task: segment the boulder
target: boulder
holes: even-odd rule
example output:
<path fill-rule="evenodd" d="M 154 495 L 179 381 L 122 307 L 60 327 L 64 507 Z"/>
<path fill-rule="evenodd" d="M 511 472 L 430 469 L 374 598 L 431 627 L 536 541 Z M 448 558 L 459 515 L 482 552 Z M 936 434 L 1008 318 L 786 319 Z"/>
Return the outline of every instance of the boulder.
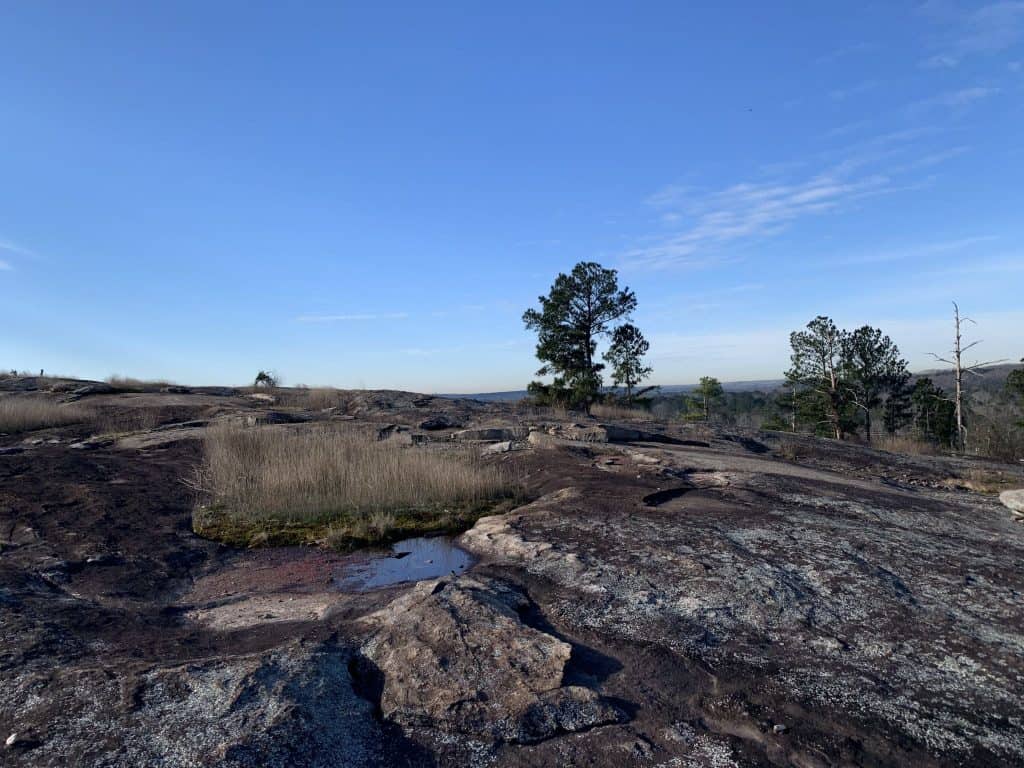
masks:
<path fill-rule="evenodd" d="M 405 442 L 412 443 L 410 427 L 403 425 L 389 424 L 377 430 L 377 439 L 380 441 L 393 439 L 397 438 L 401 439 Z"/>
<path fill-rule="evenodd" d="M 118 391 L 115 387 L 103 382 L 94 382 L 76 388 L 71 391 L 71 394 L 77 397 L 82 397 L 90 395 L 103 394 L 109 394 Z"/>
<path fill-rule="evenodd" d="M 535 429 L 530 430 L 527 440 L 530 446 L 537 448 L 554 448 L 568 444 L 567 440 L 555 436 L 541 429 Z"/>
<path fill-rule="evenodd" d="M 306 414 L 294 413 L 279 411 L 268 411 L 263 413 L 246 415 L 245 419 L 248 426 L 266 425 L 273 424 L 283 424 L 304 423 L 310 421 L 310 416 Z"/>
<path fill-rule="evenodd" d="M 192 390 L 188 387 L 177 385 L 171 385 L 160 388 L 162 393 L 173 394 L 191 394 Z"/>
<path fill-rule="evenodd" d="M 424 430 L 431 431 L 456 428 L 460 426 L 458 423 L 445 414 L 440 414 L 431 417 L 420 423 L 419 427 Z"/>
<path fill-rule="evenodd" d="M 497 580 L 462 577 L 454 580 L 425 581 L 364 620 L 375 626 L 375 632 L 362 647 L 362 673 L 375 678 L 381 692 L 380 709 L 385 718 L 407 726 L 426 726 L 496 741 L 527 743 L 542 740 L 560 732 L 572 732 L 621 719 L 619 711 L 588 688 L 561 684 L 573 647 L 557 638 L 523 623 L 520 614 L 530 606 L 523 593 Z"/>
<path fill-rule="evenodd" d="M 1017 515 L 1020 516 L 1024 515 L 1024 489 L 1008 490 L 1001 493 L 999 497 L 1001 503 Z"/>
<path fill-rule="evenodd" d="M 509 452 L 513 450 L 514 444 L 512 441 L 502 441 L 487 446 L 482 452 L 483 455 L 499 454 Z"/>
<path fill-rule="evenodd" d="M 462 430 L 453 434 L 453 439 L 463 441 L 475 441 L 492 442 L 521 440 L 527 438 L 529 431 L 527 427 L 491 427 L 487 428 L 474 428 Z"/>
<path fill-rule="evenodd" d="M 556 428 L 551 432 L 556 436 L 575 441 L 584 442 L 606 443 L 610 441 L 607 430 L 601 426 L 589 426 L 578 424 L 570 424 Z"/>

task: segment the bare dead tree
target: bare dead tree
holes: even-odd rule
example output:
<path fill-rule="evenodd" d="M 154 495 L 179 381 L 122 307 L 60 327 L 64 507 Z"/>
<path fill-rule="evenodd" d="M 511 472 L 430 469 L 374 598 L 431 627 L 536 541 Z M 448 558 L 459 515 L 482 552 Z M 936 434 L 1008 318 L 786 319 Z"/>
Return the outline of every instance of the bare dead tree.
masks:
<path fill-rule="evenodd" d="M 966 427 L 964 423 L 964 408 L 963 375 L 968 374 L 979 377 L 984 374 L 979 369 L 1005 361 L 1003 359 L 983 362 L 977 362 L 967 366 L 963 366 L 962 359 L 963 354 L 983 341 L 976 340 L 964 346 L 962 330 L 963 324 L 968 322 L 976 325 L 975 321 L 968 317 L 961 317 L 957 303 L 954 300 L 954 346 L 951 351 L 952 359 L 941 357 L 935 353 L 928 353 L 938 361 L 943 362 L 953 367 L 955 382 L 954 396 L 951 400 L 954 404 L 957 433 L 956 447 L 959 452 L 964 452 L 966 448 Z"/>

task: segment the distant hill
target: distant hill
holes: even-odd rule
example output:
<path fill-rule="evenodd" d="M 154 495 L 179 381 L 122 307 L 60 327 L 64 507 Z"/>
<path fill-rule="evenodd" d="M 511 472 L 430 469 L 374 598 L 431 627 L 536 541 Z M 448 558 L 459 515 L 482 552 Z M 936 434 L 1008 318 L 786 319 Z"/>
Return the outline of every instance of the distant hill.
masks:
<path fill-rule="evenodd" d="M 1002 364 L 988 367 L 980 370 L 978 375 L 964 374 L 964 387 L 969 391 L 980 391 L 995 392 L 1003 388 L 1008 375 L 1012 370 L 1023 367 L 1019 364 Z M 951 391 L 955 388 L 954 373 L 952 369 L 935 369 L 937 370 L 922 371 L 914 374 L 914 379 L 926 377 L 931 378 L 934 384 L 947 391 Z"/>
<path fill-rule="evenodd" d="M 979 376 L 965 375 L 964 379 L 965 388 L 970 391 L 983 391 L 994 392 L 1002 388 L 1010 371 L 1022 366 L 1018 364 L 1003 364 L 986 367 Z M 775 379 L 723 382 L 723 389 L 730 392 L 772 392 L 785 384 L 785 379 Z M 437 396 L 454 399 L 467 398 L 490 402 L 513 401 L 522 399 L 528 396 L 527 390 L 506 391 L 468 394 L 441 394 Z M 936 385 L 947 391 L 952 391 L 954 387 L 954 378 L 952 369 L 937 369 L 917 372 L 913 374 L 912 380 L 924 377 L 931 378 Z M 664 395 L 688 393 L 696 389 L 696 384 L 659 385 L 658 391 Z"/>
<path fill-rule="evenodd" d="M 490 402 L 507 401 L 514 401 L 527 397 L 529 393 L 525 390 L 506 391 L 466 394 L 439 394 L 438 396 L 452 399 L 467 398 Z M 771 380 L 761 380 L 726 382 L 721 383 L 726 391 L 740 392 L 753 391 L 771 391 L 779 387 L 784 383 L 784 379 L 775 379 Z M 689 393 L 696 388 L 697 384 L 678 384 L 676 385 L 662 385 L 657 388 L 661 394 Z"/>

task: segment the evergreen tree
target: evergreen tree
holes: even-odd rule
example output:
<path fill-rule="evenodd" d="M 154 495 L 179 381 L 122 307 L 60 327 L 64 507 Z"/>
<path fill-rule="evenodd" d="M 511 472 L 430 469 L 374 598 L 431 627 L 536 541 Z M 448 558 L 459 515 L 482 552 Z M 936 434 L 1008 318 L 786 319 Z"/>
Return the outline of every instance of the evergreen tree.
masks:
<path fill-rule="evenodd" d="M 950 448 L 956 447 L 957 441 L 956 405 L 943 390 L 935 385 L 929 377 L 922 377 L 916 381 L 911 396 L 914 409 L 914 422 L 918 432 L 922 438 Z"/>
<path fill-rule="evenodd" d="M 1024 406 L 1024 368 L 1014 370 L 1009 373 L 1005 383 L 1005 391 L 1022 406 Z"/>
<path fill-rule="evenodd" d="M 705 421 L 710 421 L 710 410 L 712 402 L 722 397 L 723 393 L 723 389 L 718 379 L 713 377 L 702 377 L 695 392 L 701 403 Z"/>
<path fill-rule="evenodd" d="M 849 333 L 843 331 L 842 352 L 842 378 L 852 404 L 861 412 L 868 444 L 872 438 L 872 411 L 880 407 L 888 397 L 904 388 L 910 377 L 906 361 L 901 358 L 898 347 L 878 329 L 865 325 Z"/>
<path fill-rule="evenodd" d="M 616 386 L 625 385 L 627 401 L 633 401 L 633 387 L 653 372 L 651 367 L 644 365 L 643 357 L 648 352 L 650 345 L 636 326 L 628 323 L 617 327 L 612 335 L 611 345 L 603 357 L 612 367 L 612 379 Z"/>
<path fill-rule="evenodd" d="M 538 335 L 536 355 L 543 364 L 537 374 L 542 376 L 550 374 L 555 377 L 552 387 L 571 404 L 580 404 L 588 409 L 601 387 L 603 364 L 594 361 L 598 338 L 609 333 L 612 323 L 628 316 L 636 307 L 635 294 L 627 288 L 619 290 L 616 271 L 592 262 L 581 262 L 575 266 L 570 274 L 558 274 L 548 295 L 539 297 L 540 309 L 528 309 L 523 316 L 524 325 Z"/>
<path fill-rule="evenodd" d="M 1005 383 L 1005 391 L 1020 409 L 1024 410 L 1024 367 L 1010 372 Z M 1024 428 L 1024 419 L 1017 422 L 1019 427 Z M 1020 361 L 1024 364 L 1024 358 Z"/>
<path fill-rule="evenodd" d="M 911 398 L 912 389 L 906 381 L 901 385 L 890 392 L 884 403 L 883 414 L 884 428 L 889 435 L 895 435 L 913 420 L 914 415 Z"/>
<path fill-rule="evenodd" d="M 848 333 L 837 328 L 831 318 L 819 316 L 807 324 L 807 331 L 793 332 L 790 337 L 791 349 L 791 368 L 786 373 L 787 382 L 799 390 L 798 401 L 802 420 L 810 421 L 818 432 L 823 427 L 827 427 L 828 433 L 836 439 L 842 439 L 852 425 L 850 392 L 842 379 L 843 369 L 843 353 Z"/>

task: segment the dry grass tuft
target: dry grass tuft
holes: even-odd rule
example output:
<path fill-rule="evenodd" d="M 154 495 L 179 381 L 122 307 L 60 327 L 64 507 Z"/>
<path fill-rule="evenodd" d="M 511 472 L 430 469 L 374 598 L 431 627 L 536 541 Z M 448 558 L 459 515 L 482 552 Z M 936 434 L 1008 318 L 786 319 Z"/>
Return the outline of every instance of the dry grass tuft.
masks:
<path fill-rule="evenodd" d="M 316 387 L 308 390 L 306 401 L 306 406 L 312 410 L 322 410 L 339 407 L 344 404 L 344 399 L 341 392 L 335 388 L 327 387 Z"/>
<path fill-rule="evenodd" d="M 591 408 L 591 414 L 597 418 L 606 419 L 632 420 L 637 419 L 649 420 L 652 417 L 650 412 L 641 408 L 618 405 L 600 404 L 594 404 Z"/>
<path fill-rule="evenodd" d="M 50 400 L 32 397 L 12 396 L 0 397 L 0 432 L 16 433 L 80 423 L 90 419 L 93 413 L 84 407 L 73 404 L 60 404 Z"/>
<path fill-rule="evenodd" d="M 116 375 L 110 375 L 105 382 L 116 388 L 128 391 L 147 391 L 175 385 L 172 382 L 161 380 L 145 380 L 131 377 Z"/>
<path fill-rule="evenodd" d="M 492 501 L 513 496 L 515 487 L 501 467 L 485 463 L 478 454 L 399 446 L 393 441 L 379 441 L 369 434 L 322 425 L 299 429 L 275 427 L 246 428 L 231 424 L 219 424 L 210 428 L 205 439 L 205 460 L 192 484 L 212 501 L 198 511 L 195 519 L 197 531 L 233 543 L 251 543 L 256 532 L 268 543 L 307 541 L 327 534 L 330 542 L 386 540 L 403 531 L 418 531 L 456 527 L 462 519 L 485 510 Z"/>
<path fill-rule="evenodd" d="M 959 473 L 959 478 L 949 480 L 946 484 L 952 487 L 958 487 L 967 488 L 976 492 L 986 494 L 997 494 L 1003 491 L 1020 487 L 1020 477 L 1018 473 L 1008 472 L 997 470 L 978 468 L 971 468 Z"/>
<path fill-rule="evenodd" d="M 792 439 L 783 438 L 780 442 L 778 449 L 778 455 L 785 460 L 796 462 L 803 458 L 811 455 L 811 450 L 800 442 Z"/>
<path fill-rule="evenodd" d="M 928 456 L 937 455 L 941 452 L 935 444 L 918 438 L 907 436 L 884 435 L 874 440 L 871 447 L 895 453 Z"/>
<path fill-rule="evenodd" d="M 162 413 L 160 409 L 152 408 L 101 408 L 95 409 L 90 419 L 93 431 L 97 434 L 106 435 L 116 435 L 151 430 L 160 425 L 162 421 Z"/>

